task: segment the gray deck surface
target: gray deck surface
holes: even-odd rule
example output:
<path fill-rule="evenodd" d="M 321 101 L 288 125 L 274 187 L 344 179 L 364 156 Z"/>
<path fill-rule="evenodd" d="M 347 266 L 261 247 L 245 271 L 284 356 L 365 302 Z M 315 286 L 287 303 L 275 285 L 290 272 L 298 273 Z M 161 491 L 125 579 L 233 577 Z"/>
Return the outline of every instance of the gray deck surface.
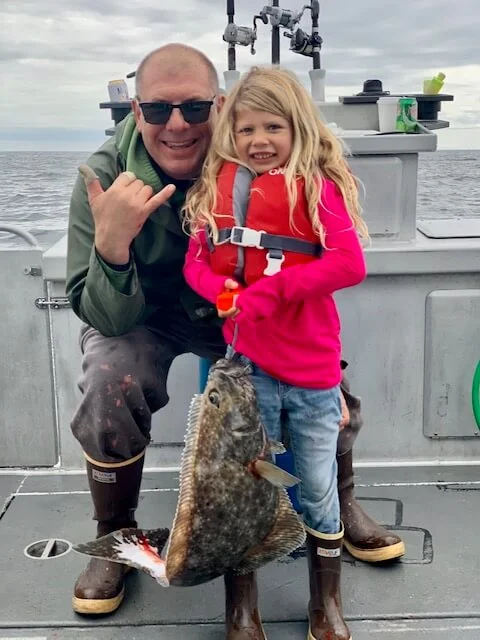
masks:
<path fill-rule="evenodd" d="M 480 475 L 477 467 L 457 473 L 421 469 L 413 478 L 411 470 L 391 474 L 387 470 L 359 471 L 357 494 L 370 514 L 393 529 L 399 529 L 407 544 L 407 554 L 401 561 L 385 566 L 371 566 L 355 561 L 344 552 L 343 591 L 344 609 L 354 640 L 380 639 L 385 640 L 478 640 L 480 636 L 480 606 L 477 595 L 480 571 L 480 556 L 477 545 L 480 522 Z M 35 640 L 86 638 L 90 640 L 124 639 L 197 640 L 223 640 L 223 592 L 221 580 L 193 588 L 162 588 L 146 575 L 137 573 L 128 578 L 126 603 L 112 616 L 92 620 L 74 614 L 70 605 L 72 586 L 87 559 L 73 552 L 47 560 L 29 559 L 23 552 L 28 545 L 39 540 L 57 538 L 73 542 L 89 540 L 95 535 L 85 475 L 0 475 L 0 505 L 5 505 L 0 524 L 1 559 L 0 638 L 27 638 Z M 306 605 L 308 598 L 305 556 L 300 552 L 297 557 L 270 564 L 259 572 L 260 606 L 269 640 L 295 640 L 306 637 Z M 137 516 L 143 527 L 170 526 L 177 499 L 177 474 L 145 473 Z M 395 486 L 387 486 L 394 476 Z"/>

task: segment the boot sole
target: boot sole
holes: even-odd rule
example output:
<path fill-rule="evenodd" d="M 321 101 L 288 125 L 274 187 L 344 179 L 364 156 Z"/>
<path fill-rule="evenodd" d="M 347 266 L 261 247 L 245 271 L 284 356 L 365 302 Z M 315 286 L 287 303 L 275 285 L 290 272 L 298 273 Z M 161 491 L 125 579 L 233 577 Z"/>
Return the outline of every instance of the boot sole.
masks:
<path fill-rule="evenodd" d="M 79 614 L 90 615 L 98 615 L 111 613 L 118 609 L 124 598 L 125 591 L 124 586 L 120 593 L 113 598 L 105 599 L 86 599 L 78 598 L 75 596 L 72 597 L 72 607 L 75 612 Z"/>
<path fill-rule="evenodd" d="M 309 629 L 307 639 L 308 640 L 318 640 L 318 639 L 314 637 L 312 633 L 310 627 Z M 350 636 L 348 640 L 352 640 L 352 636 Z"/>
<path fill-rule="evenodd" d="M 403 541 L 401 541 L 393 545 L 375 549 L 367 550 L 353 546 L 345 537 L 343 543 L 350 554 L 356 559 L 369 563 L 383 562 L 399 558 L 405 554 L 405 545 Z"/>

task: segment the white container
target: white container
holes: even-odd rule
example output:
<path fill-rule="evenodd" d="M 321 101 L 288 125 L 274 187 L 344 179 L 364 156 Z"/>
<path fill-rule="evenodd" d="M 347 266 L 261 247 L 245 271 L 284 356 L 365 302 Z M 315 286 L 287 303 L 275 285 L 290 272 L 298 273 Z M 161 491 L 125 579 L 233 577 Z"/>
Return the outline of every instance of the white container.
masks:
<path fill-rule="evenodd" d="M 129 101 L 128 90 L 127 83 L 123 80 L 113 80 L 108 82 L 108 89 L 109 97 L 111 102 L 118 102 Z"/>
<path fill-rule="evenodd" d="M 394 132 L 396 129 L 396 121 L 398 110 L 399 98 L 391 96 L 382 96 L 378 98 L 377 105 L 378 105 L 379 131 L 382 133 Z"/>

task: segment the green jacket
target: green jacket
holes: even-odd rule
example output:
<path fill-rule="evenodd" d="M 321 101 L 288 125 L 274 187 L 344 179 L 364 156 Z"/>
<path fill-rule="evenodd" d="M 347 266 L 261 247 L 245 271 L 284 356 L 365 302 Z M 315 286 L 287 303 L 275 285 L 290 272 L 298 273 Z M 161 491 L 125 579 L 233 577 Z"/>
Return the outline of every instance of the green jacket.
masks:
<path fill-rule="evenodd" d="M 184 313 L 193 322 L 192 331 L 200 324 L 220 324 L 214 307 L 191 290 L 185 282 L 182 273 L 188 238 L 182 229 L 179 213 L 185 194 L 178 190 L 167 204 L 161 206 L 148 218 L 139 234 L 132 243 L 130 266 L 127 271 L 114 270 L 102 261 L 96 253 L 94 246 L 94 225 L 83 179 L 79 174 L 72 194 L 69 218 L 66 293 L 76 314 L 83 321 L 107 336 L 121 335 L 139 324 L 155 324 L 162 315 Z M 97 174 L 104 189 L 108 188 L 122 171 L 128 170 L 153 188 L 156 194 L 164 186 L 147 153 L 135 126 L 134 115 L 130 114 L 116 128 L 116 132 L 87 162 Z"/>

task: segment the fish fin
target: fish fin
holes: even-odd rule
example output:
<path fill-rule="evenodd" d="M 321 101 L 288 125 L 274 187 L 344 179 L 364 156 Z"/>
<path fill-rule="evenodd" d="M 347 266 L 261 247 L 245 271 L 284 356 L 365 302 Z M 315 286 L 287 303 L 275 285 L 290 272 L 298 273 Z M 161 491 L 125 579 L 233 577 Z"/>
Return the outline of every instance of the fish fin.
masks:
<path fill-rule="evenodd" d="M 170 533 L 168 529 L 143 530 L 134 528 L 124 528 L 116 531 L 86 543 L 73 545 L 73 550 L 79 553 L 130 566 L 143 571 L 150 575 L 164 586 L 168 585 L 165 576 L 165 562 L 160 556 Z"/>
<path fill-rule="evenodd" d="M 189 409 L 188 413 L 187 422 L 187 426 L 186 439 L 190 431 L 196 426 L 198 419 L 201 407 L 202 402 L 203 394 L 195 394 L 192 398 Z"/>
<path fill-rule="evenodd" d="M 268 441 L 267 445 L 270 450 L 271 453 L 275 455 L 279 455 L 285 453 L 286 449 L 284 445 L 280 442 L 275 440 L 268 440 Z"/>
<path fill-rule="evenodd" d="M 265 460 L 255 460 L 253 463 L 253 467 L 256 474 L 267 480 L 276 487 L 290 487 L 294 486 L 300 482 L 300 479 L 285 471 L 279 467 Z"/>
<path fill-rule="evenodd" d="M 238 574 L 244 574 L 252 572 L 273 561 L 286 556 L 301 546 L 305 541 L 306 536 L 304 527 L 293 507 L 288 495 L 285 490 L 281 490 L 280 494 L 277 518 L 271 530 L 261 542 L 250 549 L 243 557 L 240 563 L 232 569 Z"/>

